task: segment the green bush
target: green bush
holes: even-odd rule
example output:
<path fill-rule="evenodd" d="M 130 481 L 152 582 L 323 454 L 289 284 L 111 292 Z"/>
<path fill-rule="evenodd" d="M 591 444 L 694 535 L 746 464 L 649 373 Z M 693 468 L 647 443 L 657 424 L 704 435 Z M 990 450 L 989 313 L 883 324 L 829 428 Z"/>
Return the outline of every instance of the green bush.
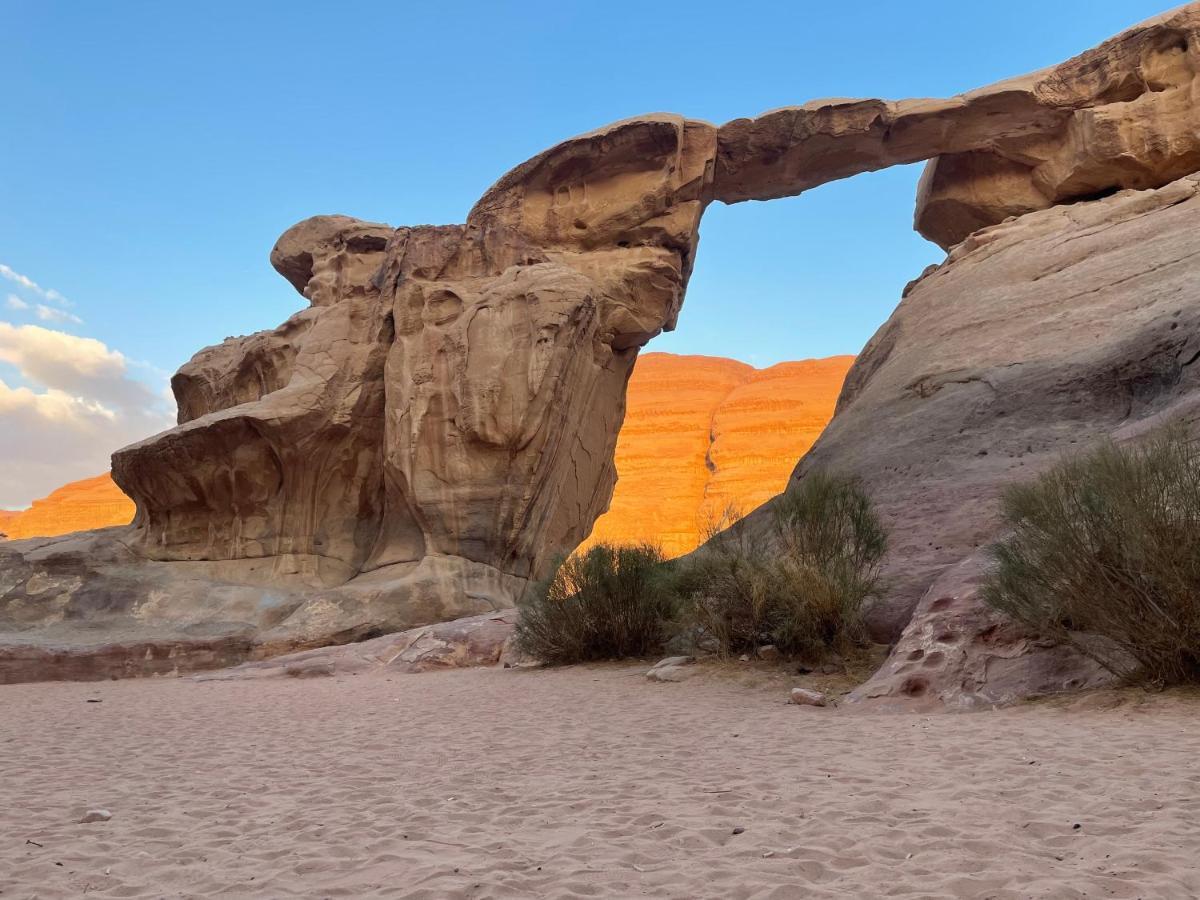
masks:
<path fill-rule="evenodd" d="M 721 654 L 752 651 L 762 644 L 774 644 L 781 652 L 816 660 L 833 653 L 844 653 L 867 643 L 861 615 L 864 602 L 880 590 L 879 566 L 886 550 L 886 532 L 857 479 L 814 471 L 774 501 L 770 524 L 741 519 L 728 524 L 728 515 L 708 542 L 678 569 L 675 589 L 685 598 L 700 639 L 715 642 Z"/>
<path fill-rule="evenodd" d="M 515 637 L 518 649 L 546 663 L 563 663 L 642 656 L 662 650 L 676 606 L 670 574 L 660 549 L 649 545 L 619 546 L 600 544 L 579 555 L 565 559 L 551 578 L 537 584 L 520 605 Z"/>
<path fill-rule="evenodd" d="M 1137 447 L 1120 447 L 1110 442 L 1087 454 L 1068 459 L 1031 483 L 1010 487 L 1003 496 L 1003 514 L 1012 534 L 991 548 L 994 564 L 983 587 L 983 597 L 994 607 L 1043 634 L 1077 646 L 1116 673 L 1165 684 L 1200 680 L 1200 452 L 1182 429 L 1172 427 Z"/>

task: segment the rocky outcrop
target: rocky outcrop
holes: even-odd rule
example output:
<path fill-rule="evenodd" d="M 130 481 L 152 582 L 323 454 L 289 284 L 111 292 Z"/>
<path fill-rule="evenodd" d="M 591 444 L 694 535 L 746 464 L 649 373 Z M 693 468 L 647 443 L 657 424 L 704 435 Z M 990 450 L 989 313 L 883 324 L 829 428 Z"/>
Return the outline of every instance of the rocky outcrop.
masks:
<path fill-rule="evenodd" d="M 841 384 L 853 356 L 782 363 L 760 370 L 734 360 L 712 357 L 650 353 L 641 355 L 628 386 L 626 416 L 616 445 L 615 466 L 619 477 L 608 512 L 601 516 L 581 548 L 603 541 L 620 543 L 647 542 L 660 545 L 668 556 L 678 556 L 697 548 L 710 524 L 719 523 L 729 509 L 743 515 L 781 492 L 797 460 L 809 449 L 831 417 Z"/>
<path fill-rule="evenodd" d="M 28 510 L 9 512 L 0 511 L 0 532 L 13 540 L 34 537 L 51 537 L 79 531 L 129 524 L 135 513 L 134 504 L 113 482 L 108 473 L 94 477 L 70 483 L 55 490 L 46 497 L 34 501 Z"/>
<path fill-rule="evenodd" d="M 1129 440 L 1168 420 L 1194 426 L 1200 417 L 1200 308 L 1193 296 L 1200 277 L 1200 176 L 1190 176 L 1158 190 L 1124 192 L 1099 201 L 1037 212 L 975 234 L 915 285 L 852 366 L 834 420 L 798 467 L 795 478 L 822 466 L 861 475 L 891 526 L 892 542 L 886 571 L 887 595 L 870 617 L 878 638 L 899 641 L 887 667 L 858 694 L 862 698 L 934 698 L 956 705 L 999 702 L 1021 695 L 1094 683 L 1100 675 L 1092 664 L 1041 644 L 984 610 L 975 592 L 982 547 L 999 537 L 998 496 L 1005 485 L 1032 477 L 1061 458 L 1106 436 Z"/>
<path fill-rule="evenodd" d="M 925 179 L 916 219 L 922 232 L 954 248 L 948 264 L 920 283 L 850 371 L 832 432 L 805 461 L 859 469 L 879 487 L 897 528 L 894 595 L 876 611 L 876 626 L 896 634 L 936 573 L 991 535 L 994 489 L 1070 444 L 1157 415 L 1189 395 L 1185 287 L 1171 280 L 1188 267 L 1192 180 L 1152 193 L 1063 206 L 1127 188 L 1158 188 L 1199 167 L 1194 74 L 1200 47 L 1200 2 L 1142 25 L 1058 67 L 945 100 L 825 100 L 716 126 L 667 114 L 630 119 L 562 143 L 511 170 L 484 195 L 462 225 L 395 228 L 337 216 L 311 218 L 282 235 L 271 263 L 310 303 L 280 328 L 201 351 L 172 381 L 181 413 L 178 427 L 114 454 L 113 479 L 138 505 L 131 528 L 47 542 L 9 542 L 0 565 L 0 629 L 30 641 L 83 632 L 171 640 L 203 633 L 245 634 L 251 656 L 510 607 L 528 580 L 579 543 L 609 501 L 627 381 L 641 345 L 676 323 L 696 251 L 700 218 L 708 202 L 776 198 L 881 166 L 939 157 Z M 1023 212 L 1010 226 L 973 230 Z"/>
<path fill-rule="evenodd" d="M 891 708 L 897 711 L 989 708 L 1028 698 L 1046 696 L 1110 685 L 1117 679 L 1091 658 L 1084 657 L 1069 647 L 1039 637 L 990 609 L 977 594 L 988 563 L 986 552 L 977 552 L 938 576 L 912 614 L 910 621 L 880 670 L 850 695 L 850 702 Z"/>
<path fill-rule="evenodd" d="M 435 670 L 517 664 L 526 662 L 512 644 L 517 616 L 516 610 L 505 610 L 494 613 L 454 620 L 350 644 L 324 647 L 278 656 L 258 662 L 250 662 L 216 673 L 195 676 L 198 681 L 224 681 L 279 677 L 301 678 L 359 674 L 374 671 L 412 674 Z"/>
<path fill-rule="evenodd" d="M 220 563 L 148 560 L 127 541 L 127 529 L 112 528 L 55 538 L 0 543 L 0 684 L 36 680 L 86 680 L 180 673 L 235 664 L 328 645 L 358 641 L 431 623 L 494 613 L 502 609 L 495 598 L 514 598 L 523 582 L 460 558 L 431 555 L 378 579 L 366 576 L 329 588 L 314 585 L 303 573 L 242 569 L 227 577 Z M 401 577 L 406 585 L 402 602 L 396 602 L 395 583 Z"/>

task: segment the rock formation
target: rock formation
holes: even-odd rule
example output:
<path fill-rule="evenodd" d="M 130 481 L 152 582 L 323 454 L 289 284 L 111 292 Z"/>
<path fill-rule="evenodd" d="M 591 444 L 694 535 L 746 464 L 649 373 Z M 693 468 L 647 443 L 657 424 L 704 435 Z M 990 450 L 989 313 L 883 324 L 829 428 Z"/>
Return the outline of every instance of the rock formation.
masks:
<path fill-rule="evenodd" d="M 113 482 L 109 474 L 105 474 L 67 484 L 51 492 L 47 497 L 34 501 L 28 510 L 9 512 L 0 510 L 0 532 L 13 540 L 35 537 L 51 537 L 79 531 L 129 524 L 134 517 L 135 505 Z"/>
<path fill-rule="evenodd" d="M 630 119 L 565 142 L 514 168 L 483 196 L 462 225 L 393 228 L 336 216 L 306 220 L 279 238 L 271 263 L 310 303 L 280 328 L 202 351 L 174 377 L 180 426 L 114 454 L 113 478 L 138 504 L 131 528 L 49 541 L 11 542 L 0 548 L 0 628 L 29 645 L 79 647 L 98 640 L 98 660 L 152 639 L 181 657 L 214 641 L 236 641 L 246 655 L 265 655 L 509 607 L 528 579 L 581 540 L 609 501 L 625 386 L 640 347 L 677 321 L 707 203 L 778 198 L 863 171 L 934 157 L 918 199 L 917 229 L 953 250 L 948 263 L 920 284 L 851 370 L 832 432 L 803 464 L 834 463 L 894 488 L 883 498 L 896 524 L 896 588 L 874 618 L 894 634 L 937 575 L 992 534 L 995 488 L 1063 446 L 1155 415 L 1187 397 L 1186 306 L 1176 275 L 1186 271 L 1193 181 L 1171 182 L 1200 168 L 1199 2 L 1141 25 L 1057 67 L 946 100 L 825 100 L 715 126 L 667 114 Z M 1086 201 L 1129 188 L 1158 192 Z"/>
<path fill-rule="evenodd" d="M 744 515 L 782 491 L 796 462 L 812 445 L 833 414 L 837 396 L 853 356 L 780 363 L 761 371 L 732 359 L 647 352 L 640 357 L 628 386 L 626 415 L 616 446 L 615 465 L 619 477 L 608 512 L 600 517 L 581 549 L 599 541 L 623 543 L 643 541 L 659 544 L 670 557 L 695 550 L 710 523 L 718 523 L 729 508 Z"/>
<path fill-rule="evenodd" d="M 1101 673 L 1082 660 L 1073 660 L 984 610 L 975 593 L 985 561 L 978 549 L 997 538 L 997 499 L 1003 485 L 1029 478 L 1071 452 L 1084 449 L 1106 435 L 1126 441 L 1167 420 L 1195 425 L 1200 414 L 1200 308 L 1194 297 L 1200 278 L 1200 176 L 1193 175 L 1156 190 L 1123 192 L 1091 203 L 1054 207 L 978 233 L 954 249 L 945 263 L 919 281 L 859 356 L 829 427 L 797 469 L 796 478 L 819 465 L 851 470 L 862 476 L 893 526 L 886 601 L 873 614 L 878 637 L 899 640 L 890 663 L 859 694 L 866 698 L 934 698 L 955 704 L 987 703 L 1093 683 Z"/>

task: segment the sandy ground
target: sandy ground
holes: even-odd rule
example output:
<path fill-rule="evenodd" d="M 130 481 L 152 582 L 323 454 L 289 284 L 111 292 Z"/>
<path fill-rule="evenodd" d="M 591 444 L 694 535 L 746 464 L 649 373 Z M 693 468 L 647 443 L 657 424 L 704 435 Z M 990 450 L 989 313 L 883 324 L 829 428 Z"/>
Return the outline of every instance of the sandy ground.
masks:
<path fill-rule="evenodd" d="M 1070 705 L 1046 704 L 970 715 L 868 715 L 785 706 L 778 683 L 750 684 L 710 672 L 682 684 L 648 684 L 635 669 L 624 666 L 542 671 L 473 670 L 426 674 L 224 683 L 161 680 L 0 687 L 0 897 L 547 897 L 806 898 L 812 897 L 1183 898 L 1200 895 L 1200 700 L 1188 696 L 1104 695 Z M 98 805 L 113 812 L 107 823 L 77 824 L 84 811 Z"/>

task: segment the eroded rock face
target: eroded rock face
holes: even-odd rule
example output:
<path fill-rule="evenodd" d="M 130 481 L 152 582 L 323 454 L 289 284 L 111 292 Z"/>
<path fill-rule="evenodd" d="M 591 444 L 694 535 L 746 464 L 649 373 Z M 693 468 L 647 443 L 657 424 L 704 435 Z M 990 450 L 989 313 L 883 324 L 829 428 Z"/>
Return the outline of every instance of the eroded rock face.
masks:
<path fill-rule="evenodd" d="M 714 127 L 667 116 L 624 122 L 559 146 L 514 170 L 485 195 L 464 225 L 392 229 L 342 217 L 317 217 L 288 230 L 272 251 L 272 263 L 312 304 L 279 329 L 202 351 L 173 380 L 180 408 L 181 427 L 115 454 L 114 478 L 139 505 L 133 540 L 139 551 L 156 560 L 228 560 L 231 573 L 259 559 L 327 586 L 435 555 L 462 558 L 522 579 L 541 573 L 552 556 L 579 543 L 608 501 L 614 480 L 612 457 L 628 378 L 639 347 L 676 319 L 690 270 L 715 147 Z"/>
<path fill-rule="evenodd" d="M 345 645 L 322 647 L 243 664 L 218 673 L 196 676 L 197 681 L 228 681 L 276 677 L 309 678 L 382 671 L 410 674 L 455 668 L 508 665 L 508 660 L 521 658 L 513 645 L 517 610 L 502 611 L 441 623 Z"/>
<path fill-rule="evenodd" d="M 706 204 L 786 196 L 858 172 L 940 156 L 925 179 L 917 215 L 920 231 L 955 249 L 948 262 L 916 288 L 851 370 L 833 428 L 803 464 L 834 463 L 873 479 L 899 528 L 894 595 L 876 612 L 877 627 L 897 634 L 933 576 L 991 536 L 994 488 L 1077 442 L 1159 414 L 1190 395 L 1186 287 L 1195 183 L 1187 179 L 1155 192 L 1061 207 L 1124 188 L 1157 188 L 1199 167 L 1195 97 L 1200 3 L 1192 3 L 1052 69 L 945 100 L 825 100 L 715 126 L 665 114 L 628 120 L 560 144 L 513 169 L 482 197 L 463 225 L 394 228 L 337 216 L 310 218 L 281 236 L 271 261 L 311 304 L 279 328 L 201 351 L 173 380 L 181 424 L 113 456 L 113 478 L 138 505 L 132 528 L 51 541 L 6 543 L 0 563 L 0 629 L 28 642 L 108 640 L 98 660 L 145 639 L 185 649 L 199 635 L 244 635 L 243 655 L 262 655 L 510 607 L 528 580 L 577 544 L 609 502 L 625 386 L 640 346 L 677 322 Z M 1010 227 L 974 230 L 1023 213 Z"/>
<path fill-rule="evenodd" d="M 1104 437 L 1129 440 L 1169 420 L 1195 428 L 1200 416 L 1200 308 L 1195 295 L 1200 276 L 1200 176 L 1190 176 L 1158 190 L 1124 192 L 1102 200 L 1036 212 L 975 234 L 916 284 L 851 367 L 834 419 L 793 476 L 824 466 L 861 475 L 891 527 L 887 596 L 870 614 L 877 639 L 898 642 L 891 662 L 859 696 L 874 699 L 932 698 L 955 705 L 1001 702 L 1021 695 L 1096 683 L 1095 665 L 1043 644 L 984 610 L 974 588 L 983 564 L 979 550 L 1001 536 L 997 502 L 1003 486 L 1033 477 L 1071 452 L 1085 450 Z"/>
<path fill-rule="evenodd" d="M 850 695 L 850 702 L 889 707 L 898 711 L 951 709 L 968 710 L 999 706 L 1030 697 L 1048 696 L 1110 685 L 1117 679 L 1095 661 L 1066 646 L 1043 639 L 990 609 L 977 594 L 988 563 L 986 553 L 978 552 L 938 576 L 916 608 L 909 623 L 881 669 Z"/>

